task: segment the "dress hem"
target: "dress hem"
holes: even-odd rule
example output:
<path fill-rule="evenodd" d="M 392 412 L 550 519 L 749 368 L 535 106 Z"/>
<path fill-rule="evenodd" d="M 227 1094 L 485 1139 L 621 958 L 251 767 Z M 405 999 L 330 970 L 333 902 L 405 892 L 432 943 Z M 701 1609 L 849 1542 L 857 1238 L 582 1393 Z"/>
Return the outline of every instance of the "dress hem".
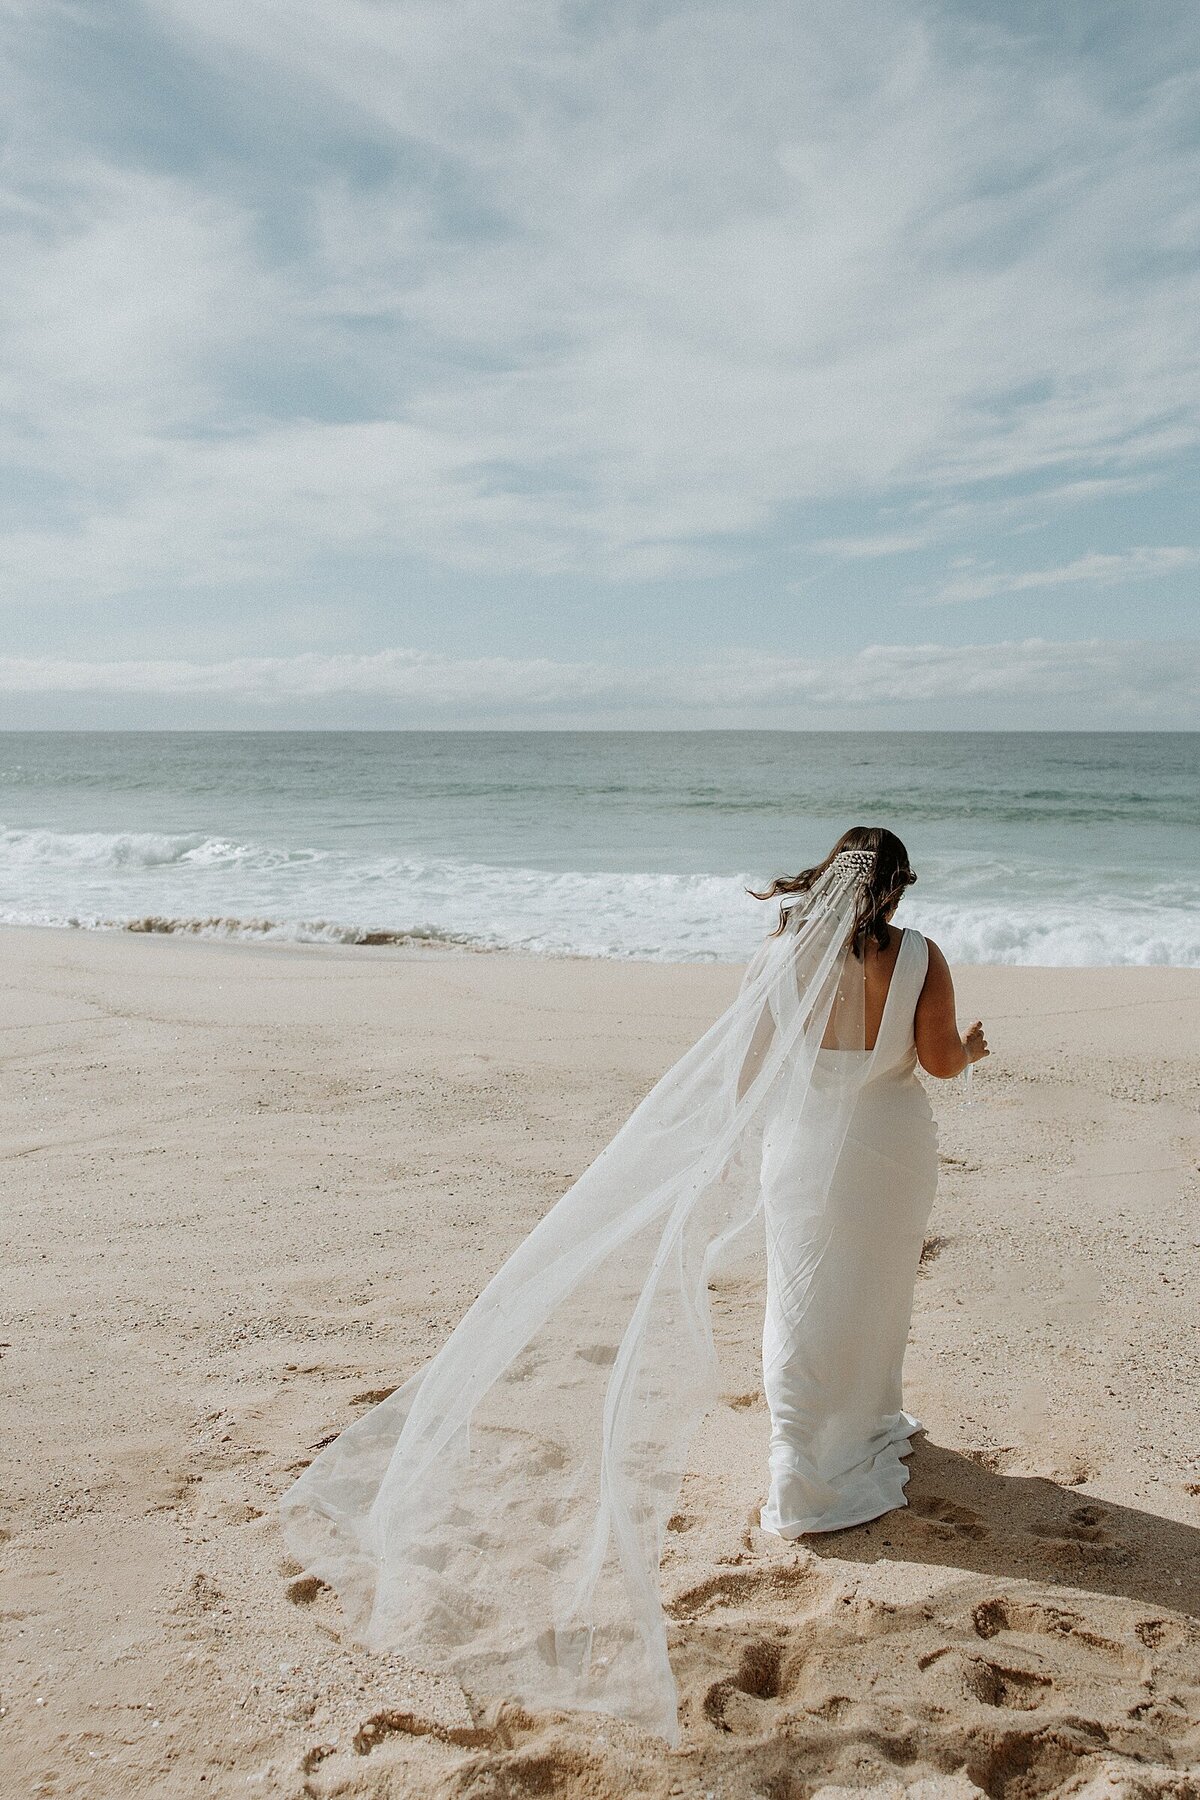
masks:
<path fill-rule="evenodd" d="M 856 1504 L 846 1496 L 847 1504 L 840 1506 L 836 1504 L 811 1520 L 782 1527 L 767 1524 L 760 1519 L 760 1528 L 787 1541 L 793 1541 L 803 1536 L 851 1529 L 909 1505 L 905 1491 L 911 1474 L 904 1459 L 913 1453 L 912 1436 L 924 1430 L 922 1423 L 907 1413 L 901 1413 L 904 1429 L 880 1451 L 871 1471 L 873 1490 L 868 1500 L 865 1496 Z M 889 1478 L 895 1492 L 890 1496 L 882 1491 L 886 1481 L 880 1477 Z M 884 1457 L 895 1458 L 883 1469 L 877 1468 L 878 1459 Z"/>

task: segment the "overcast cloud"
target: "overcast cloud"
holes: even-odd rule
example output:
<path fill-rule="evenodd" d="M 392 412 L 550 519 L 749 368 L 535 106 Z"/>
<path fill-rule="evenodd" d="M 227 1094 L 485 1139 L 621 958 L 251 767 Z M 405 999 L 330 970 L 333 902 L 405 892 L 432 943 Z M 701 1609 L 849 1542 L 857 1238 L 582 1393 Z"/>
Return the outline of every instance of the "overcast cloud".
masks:
<path fill-rule="evenodd" d="M 102 9 L 65 0 L 7 0 L 3 19 L 6 152 L 0 175 L 1 689 L 17 699 L 10 722 L 142 722 L 147 693 L 191 695 L 191 722 L 254 718 L 356 722 L 331 703 L 370 693 L 378 723 L 580 721 L 630 710 L 647 723 L 774 717 L 926 723 L 1002 722 L 1067 692 L 1098 725 L 1194 724 L 1200 422 L 1200 84 L 1194 9 L 1003 8 L 868 4 L 486 4 L 463 0 L 118 0 Z"/>

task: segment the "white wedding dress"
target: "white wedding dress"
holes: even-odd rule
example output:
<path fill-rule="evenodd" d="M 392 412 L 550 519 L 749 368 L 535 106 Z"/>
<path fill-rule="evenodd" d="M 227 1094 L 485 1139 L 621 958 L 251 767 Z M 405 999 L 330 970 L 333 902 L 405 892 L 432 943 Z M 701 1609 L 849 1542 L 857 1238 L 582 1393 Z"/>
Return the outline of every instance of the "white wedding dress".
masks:
<path fill-rule="evenodd" d="M 903 937 L 875 1046 L 866 1049 L 864 966 L 849 946 L 869 856 L 840 853 L 804 893 L 787 897 L 784 924 L 755 953 L 734 1002 L 649 1092 L 618 1133 L 497 1271 L 436 1354 L 325 1447 L 280 1499 L 284 1535 L 300 1563 L 336 1591 L 357 1642 L 454 1675 L 468 1696 L 513 1695 L 528 1704 L 615 1712 L 677 1744 L 677 1697 L 658 1571 L 694 1431 L 721 1391 L 709 1296 L 715 1277 L 769 1248 L 764 1379 L 773 1418 L 765 1525 L 786 1535 L 855 1523 L 903 1503 L 903 1453 L 916 1423 L 901 1408 L 900 1370 L 923 1227 L 932 1197 L 936 1158 L 928 1105 L 916 1079 L 911 1022 L 928 952 L 915 931 Z"/>
<path fill-rule="evenodd" d="M 926 1091 L 917 1078 L 913 1021 L 929 962 L 926 941 L 911 928 L 903 933 L 873 1050 L 819 1050 L 811 1084 L 815 1098 L 828 1084 L 835 1112 L 841 1100 L 841 1058 L 858 1058 L 865 1068 L 825 1207 L 803 1191 L 804 1173 L 812 1164 L 793 1143 L 786 1121 L 767 1120 L 761 1169 L 767 1248 L 767 1306 L 763 1340 L 763 1377 L 772 1423 L 769 1458 L 770 1488 L 761 1523 L 784 1537 L 854 1526 L 903 1504 L 910 1435 L 921 1427 L 902 1407 L 901 1374 L 924 1231 L 935 1194 L 937 1171 L 936 1129 Z M 811 1107 L 807 1130 L 823 1134 L 828 1126 L 819 1104 Z"/>

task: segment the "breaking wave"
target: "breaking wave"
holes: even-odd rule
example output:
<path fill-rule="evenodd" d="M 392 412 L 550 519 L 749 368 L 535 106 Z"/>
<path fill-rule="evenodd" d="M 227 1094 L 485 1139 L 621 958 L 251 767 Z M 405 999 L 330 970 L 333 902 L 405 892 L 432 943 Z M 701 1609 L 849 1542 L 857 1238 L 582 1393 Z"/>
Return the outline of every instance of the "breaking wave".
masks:
<path fill-rule="evenodd" d="M 364 854 L 362 849 L 284 845 L 221 832 L 69 831 L 0 828 L 0 923 L 260 941 L 489 950 L 665 961 L 741 961 L 775 920 L 775 909 L 747 897 L 752 875 L 586 870 L 506 866 L 452 857 Z M 1055 966 L 1166 965 L 1200 967 L 1200 906 L 1189 883 L 1154 878 L 1153 870 L 1111 870 L 1104 881 L 1069 863 L 943 855 L 922 866 L 921 883 L 906 899 L 901 919 L 933 935 L 953 962 Z"/>
<path fill-rule="evenodd" d="M 173 834 L 126 832 L 56 832 L 42 829 L 0 830 L 0 869 L 35 867 L 88 870 L 159 869 L 172 867 L 269 869 L 321 861 L 326 853 L 310 849 L 288 850 L 239 842 L 198 832 Z"/>

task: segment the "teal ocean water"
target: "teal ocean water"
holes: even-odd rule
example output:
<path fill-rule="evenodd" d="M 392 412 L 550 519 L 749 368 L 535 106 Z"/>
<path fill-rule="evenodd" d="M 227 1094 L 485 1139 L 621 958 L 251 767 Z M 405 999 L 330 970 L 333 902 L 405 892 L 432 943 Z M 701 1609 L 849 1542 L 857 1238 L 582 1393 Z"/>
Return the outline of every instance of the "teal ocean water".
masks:
<path fill-rule="evenodd" d="M 919 875 L 899 918 L 929 932 L 955 961 L 1075 965 L 1200 963 L 1200 734 L 410 733 L 9 733 L 0 734 L 0 921 L 62 927 L 159 929 L 299 940 L 420 939 L 526 951 L 677 960 L 741 960 L 775 916 L 744 893 L 746 884 L 817 861 L 848 825 L 884 823 L 905 839 Z"/>

